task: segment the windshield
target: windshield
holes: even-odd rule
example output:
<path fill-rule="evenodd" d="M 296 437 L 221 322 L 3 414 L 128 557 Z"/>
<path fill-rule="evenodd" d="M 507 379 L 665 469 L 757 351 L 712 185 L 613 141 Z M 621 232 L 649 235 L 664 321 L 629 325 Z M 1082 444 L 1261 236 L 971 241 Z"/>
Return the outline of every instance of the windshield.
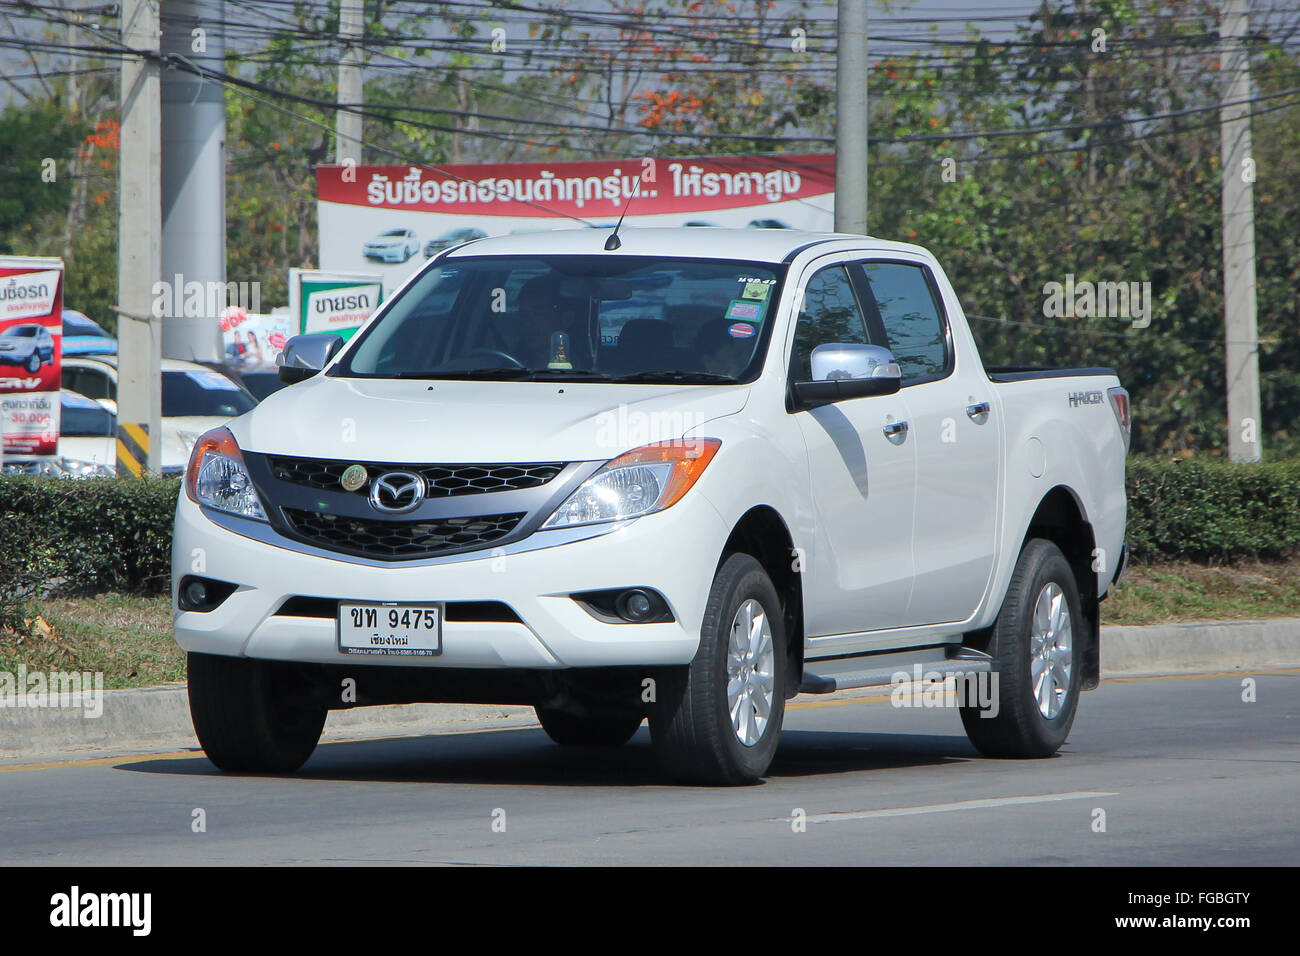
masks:
<path fill-rule="evenodd" d="M 758 373 L 767 341 L 771 306 L 776 300 L 785 267 L 733 261 L 609 255 L 536 257 L 485 256 L 444 259 L 421 275 L 359 338 L 358 343 L 330 374 L 360 377 L 660 381 L 672 384 L 710 384 L 752 380 Z"/>
<path fill-rule="evenodd" d="M 209 370 L 163 372 L 162 379 L 161 413 L 164 418 L 198 416 L 219 417 L 232 417 L 240 415 L 254 407 L 257 401 L 232 380 L 218 372 Z"/>

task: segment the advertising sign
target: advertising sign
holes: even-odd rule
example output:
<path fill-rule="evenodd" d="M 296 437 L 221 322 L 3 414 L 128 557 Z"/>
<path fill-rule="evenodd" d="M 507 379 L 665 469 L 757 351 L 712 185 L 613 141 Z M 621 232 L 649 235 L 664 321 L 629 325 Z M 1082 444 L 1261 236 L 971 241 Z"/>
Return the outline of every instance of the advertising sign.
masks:
<path fill-rule="evenodd" d="M 347 340 L 368 318 L 384 299 L 384 278 L 376 272 L 354 273 L 305 270 L 290 268 L 290 315 L 295 319 L 295 331 L 291 334 L 326 332 L 337 333 Z"/>
<path fill-rule="evenodd" d="M 228 307 L 219 322 L 227 365 L 239 371 L 275 370 L 275 360 L 290 336 L 297 333 L 292 317 L 288 312 L 270 314 L 252 313 L 241 307 Z"/>
<path fill-rule="evenodd" d="M 405 166 L 322 166 L 317 168 L 321 268 L 340 269 L 366 268 L 379 272 L 389 294 L 417 268 L 442 249 L 476 238 L 567 228 L 612 228 L 626 205 L 628 226 L 719 226 L 830 231 L 833 225 L 834 157 L 830 154 L 693 158 L 652 158 L 570 162 L 455 165 L 433 169 Z"/>
<path fill-rule="evenodd" d="M 63 262 L 59 258 L 0 257 L 0 427 L 4 456 L 56 456 L 59 436 L 63 275 Z"/>

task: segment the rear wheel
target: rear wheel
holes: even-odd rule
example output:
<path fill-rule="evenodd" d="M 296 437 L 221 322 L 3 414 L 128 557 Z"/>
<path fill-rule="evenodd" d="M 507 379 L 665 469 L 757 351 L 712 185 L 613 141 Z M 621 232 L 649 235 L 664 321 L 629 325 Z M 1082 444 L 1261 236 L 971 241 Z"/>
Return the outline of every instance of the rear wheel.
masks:
<path fill-rule="evenodd" d="M 208 758 L 222 771 L 285 773 L 298 770 L 311 755 L 319 741 L 328 709 L 310 698 L 308 685 L 291 665 L 278 662 L 190 653 L 187 658 L 189 699 L 195 733 Z"/>
<path fill-rule="evenodd" d="M 536 712 L 541 725 L 552 741 L 562 746 L 597 747 L 617 747 L 627 742 L 638 730 L 642 721 L 642 717 L 612 718 L 586 717 L 576 716 L 563 711 L 537 707 Z"/>
<path fill-rule="evenodd" d="M 999 661 L 996 716 L 989 716 L 977 706 L 961 707 L 961 717 L 969 739 L 983 755 L 997 757 L 1043 757 L 1053 755 L 1066 741 L 1076 713 L 1082 673 L 1080 646 L 1075 635 L 1082 636 L 1084 624 L 1076 582 L 1071 567 L 1060 549 L 1051 541 L 1035 539 L 1028 542 L 1020 555 L 994 629 L 988 652 Z"/>
<path fill-rule="evenodd" d="M 660 705 L 651 713 L 650 732 L 661 762 L 673 776 L 687 782 L 721 785 L 749 784 L 764 776 L 775 754 L 785 709 L 785 637 L 781 604 L 775 588 L 761 565 L 748 554 L 734 554 L 726 559 L 715 578 L 702 623 L 699 649 L 692 663 L 663 689 Z"/>

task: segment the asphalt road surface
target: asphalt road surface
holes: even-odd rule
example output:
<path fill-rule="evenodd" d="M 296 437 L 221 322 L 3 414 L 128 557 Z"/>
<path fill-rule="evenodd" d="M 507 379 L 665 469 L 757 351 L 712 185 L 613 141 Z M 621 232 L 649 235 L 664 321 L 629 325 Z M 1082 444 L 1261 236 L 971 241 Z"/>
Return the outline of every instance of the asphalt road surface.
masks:
<path fill-rule="evenodd" d="M 1069 742 L 1057 757 L 1034 762 L 980 759 L 969 745 L 953 709 L 895 709 L 881 696 L 840 699 L 799 698 L 789 712 L 779 755 L 765 783 L 740 790 L 668 786 L 658 771 L 644 725 L 630 744 L 616 751 L 561 750 L 538 727 L 324 744 L 296 777 L 226 776 L 197 751 L 0 767 L 0 865 L 444 864 L 682 864 L 1239 865 L 1300 863 L 1300 670 L 1259 673 L 1253 703 L 1243 702 L 1243 675 L 1113 679 L 1085 696 Z M 194 832 L 195 810 L 201 808 L 207 832 Z"/>

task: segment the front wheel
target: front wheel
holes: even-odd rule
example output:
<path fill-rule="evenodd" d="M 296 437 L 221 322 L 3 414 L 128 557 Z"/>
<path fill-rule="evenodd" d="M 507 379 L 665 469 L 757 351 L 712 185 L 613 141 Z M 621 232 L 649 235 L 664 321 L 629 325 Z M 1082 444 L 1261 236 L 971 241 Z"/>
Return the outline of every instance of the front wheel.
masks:
<path fill-rule="evenodd" d="M 993 757 L 1044 757 L 1053 755 L 1065 742 L 1075 717 L 1081 681 L 1081 652 L 1077 637 L 1083 634 L 1084 623 L 1075 577 L 1066 558 L 1055 544 L 1042 538 L 1028 541 L 1019 558 L 993 630 L 989 653 L 999 661 L 1000 669 L 997 675 L 997 710 L 965 705 L 959 711 L 969 739 L 982 754 Z"/>
<path fill-rule="evenodd" d="M 191 653 L 187 657 L 189 703 L 196 735 L 210 761 L 223 771 L 287 773 L 299 770 L 317 747 L 327 714 L 327 708 L 309 697 L 309 688 L 292 665 L 279 662 Z"/>
<path fill-rule="evenodd" d="M 30 373 L 34 374 L 38 373 L 43 363 L 38 353 L 33 352 L 26 364 L 26 370 Z"/>
<path fill-rule="evenodd" d="M 650 720 L 652 740 L 665 770 L 684 782 L 735 786 L 754 782 L 764 776 L 775 754 L 785 707 L 785 635 L 781 602 L 763 566 L 748 554 L 733 554 L 725 560 L 715 577 L 702 622 L 699 648 L 692 663 L 666 685 Z"/>

